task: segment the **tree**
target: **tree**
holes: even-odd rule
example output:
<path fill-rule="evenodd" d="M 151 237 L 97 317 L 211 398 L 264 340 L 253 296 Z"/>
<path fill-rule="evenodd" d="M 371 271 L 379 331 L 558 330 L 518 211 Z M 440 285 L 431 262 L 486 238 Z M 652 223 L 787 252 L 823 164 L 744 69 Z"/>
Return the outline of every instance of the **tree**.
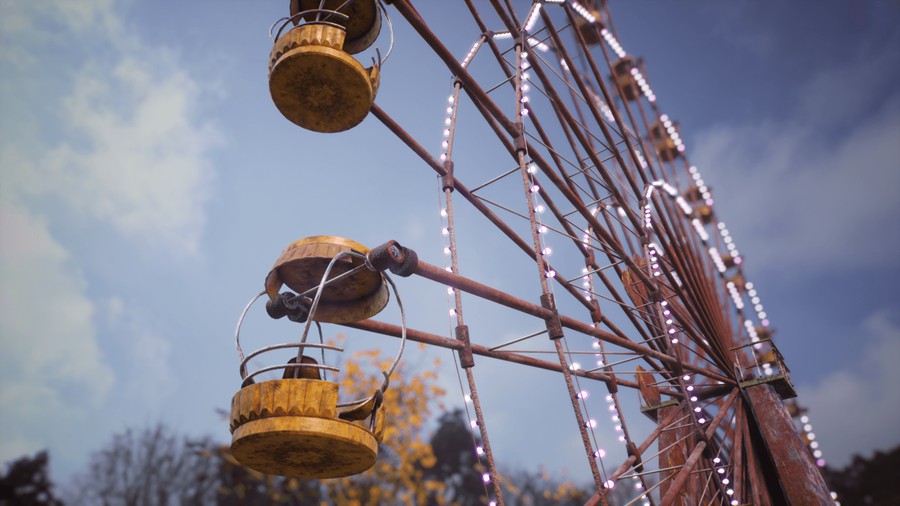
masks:
<path fill-rule="evenodd" d="M 242 465 L 231 456 L 229 446 L 225 445 L 212 449 L 211 456 L 216 460 L 218 468 L 218 488 L 215 506 L 258 506 L 288 504 L 298 506 L 318 506 L 322 499 L 321 483 L 317 480 L 305 480 L 269 475 L 250 469 Z"/>
<path fill-rule="evenodd" d="M 209 458 L 209 449 L 214 444 L 207 438 L 196 440 L 176 437 L 163 423 L 138 432 L 128 429 L 125 433 L 115 435 L 107 447 L 93 455 L 87 471 L 74 479 L 75 492 L 70 502 L 77 504 L 116 506 L 165 506 L 171 504 L 192 504 L 201 505 L 213 503 L 218 486 L 215 462 Z"/>
<path fill-rule="evenodd" d="M 518 472 L 508 479 L 509 498 L 508 503 L 519 506 L 582 506 L 592 495 L 594 490 L 590 487 L 580 487 L 567 480 L 561 480 L 553 478 L 544 470 L 542 469 L 535 473 L 525 472 Z"/>
<path fill-rule="evenodd" d="M 0 475 L 0 506 L 36 506 L 40 505 L 53 506 L 62 506 L 63 502 L 53 496 L 53 485 L 49 477 L 47 470 L 49 459 L 47 451 L 40 451 L 32 457 L 26 456 L 21 457 L 9 465 L 5 473 Z"/>
<path fill-rule="evenodd" d="M 436 384 L 436 374 L 430 370 L 415 375 L 402 362 L 393 373 L 383 404 L 386 416 L 383 442 L 379 445 L 379 457 L 372 469 L 355 476 L 330 480 L 300 480 L 268 475 L 244 467 L 231 457 L 228 447 L 207 439 L 178 438 L 163 424 L 137 432 L 131 429 L 114 436 L 107 446 L 93 455 L 87 471 L 75 479 L 72 503 L 111 506 L 160 506 L 179 504 L 229 506 L 249 506 L 283 504 L 317 506 L 322 503 L 359 506 L 383 504 L 442 504 L 443 482 L 424 475 L 436 462 L 430 445 L 422 439 L 423 429 L 430 417 L 433 402 L 445 394 Z M 385 370 L 392 362 L 381 359 L 378 350 L 358 352 L 344 364 L 339 383 L 342 398 L 351 399 L 369 396 L 380 387 L 382 378 L 374 369 Z"/>
<path fill-rule="evenodd" d="M 474 436 L 461 409 L 458 408 L 440 416 L 438 428 L 431 439 L 431 445 L 436 465 L 426 470 L 425 475 L 430 479 L 443 482 L 446 488 L 442 496 L 451 504 L 487 504 L 484 482 L 482 478 L 485 468 L 479 461 L 475 449 L 481 437 Z"/>
<path fill-rule="evenodd" d="M 443 504 L 439 498 L 444 488 L 442 481 L 425 476 L 425 471 L 434 465 L 435 458 L 430 445 L 422 439 L 423 428 L 429 419 L 433 402 L 444 395 L 444 391 L 435 385 L 437 374 L 428 370 L 415 375 L 402 361 L 391 376 L 390 385 L 384 396 L 385 426 L 383 441 L 379 446 L 378 459 L 373 467 L 359 475 L 329 480 L 313 480 L 291 479 L 263 474 L 240 465 L 231 457 L 227 446 L 219 448 L 217 457 L 219 468 L 219 496 L 217 504 L 223 506 L 251 506 L 267 504 L 317 505 L 321 503 L 354 506 L 388 504 L 407 505 Z M 386 370 L 392 361 L 383 359 L 378 350 L 357 352 L 343 364 L 339 382 L 341 399 L 365 398 L 381 386 L 382 377 L 374 370 Z"/>
<path fill-rule="evenodd" d="M 435 385 L 437 377 L 434 371 L 424 371 L 417 375 L 411 374 L 407 365 L 402 362 L 393 373 L 389 389 L 385 392 L 384 407 L 386 415 L 384 436 L 375 465 L 367 471 L 355 476 L 323 481 L 328 500 L 333 504 L 359 506 L 386 504 L 411 505 L 444 504 L 441 498 L 445 487 L 443 481 L 426 475 L 426 471 L 435 465 L 436 459 L 431 447 L 422 437 L 423 429 L 431 414 L 431 403 L 445 394 L 444 390 Z M 365 397 L 381 386 L 381 378 L 373 375 L 367 369 L 386 370 L 392 361 L 381 359 L 378 349 L 355 353 L 352 359 L 345 363 L 340 382 L 341 395 L 348 397 Z"/>
<path fill-rule="evenodd" d="M 827 481 L 836 493 L 843 506 L 895 505 L 900 503 L 900 489 L 896 482 L 897 471 L 900 467 L 900 445 L 886 452 L 876 451 L 869 459 L 856 455 L 848 466 L 840 470 L 826 469 L 824 473 Z"/>

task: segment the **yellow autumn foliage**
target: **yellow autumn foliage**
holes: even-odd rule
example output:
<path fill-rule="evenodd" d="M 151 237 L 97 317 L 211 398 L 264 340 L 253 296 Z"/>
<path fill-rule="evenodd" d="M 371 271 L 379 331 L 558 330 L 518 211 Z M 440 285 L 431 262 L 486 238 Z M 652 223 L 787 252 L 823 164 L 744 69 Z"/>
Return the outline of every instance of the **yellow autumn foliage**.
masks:
<path fill-rule="evenodd" d="M 391 377 L 389 387 L 385 393 L 383 408 L 386 414 L 384 436 L 376 463 L 370 470 L 355 476 L 322 481 L 332 504 L 347 506 L 372 506 L 383 504 L 413 505 L 426 503 L 429 497 L 437 499 L 439 504 L 445 485 L 438 481 L 426 478 L 424 470 L 435 465 L 436 460 L 429 442 L 424 439 L 423 426 L 430 419 L 432 402 L 445 394 L 444 390 L 434 384 L 438 377 L 433 370 L 411 371 L 408 365 L 401 362 Z M 356 353 L 343 364 L 339 383 L 341 399 L 363 398 L 370 395 L 381 386 L 383 378 L 370 372 L 375 368 L 386 370 L 393 360 L 384 358 L 379 350 L 369 350 Z"/>

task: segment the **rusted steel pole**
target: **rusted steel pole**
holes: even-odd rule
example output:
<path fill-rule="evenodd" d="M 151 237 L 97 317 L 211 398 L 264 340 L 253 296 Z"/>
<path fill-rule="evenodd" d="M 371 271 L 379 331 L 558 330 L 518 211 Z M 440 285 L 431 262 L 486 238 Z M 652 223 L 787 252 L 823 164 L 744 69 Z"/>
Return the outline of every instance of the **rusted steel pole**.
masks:
<path fill-rule="evenodd" d="M 473 354 L 524 365 L 553 372 L 562 372 L 560 364 L 542 360 L 516 353 L 490 349 L 482 345 L 471 344 Z M 458 351 L 463 349 L 463 344 L 459 341 L 419 330 L 407 328 L 407 338 L 412 341 L 440 347 Z M 374 320 L 364 320 L 359 322 L 340 324 L 342 326 L 399 338 L 402 330 L 399 326 Z M 612 379 L 608 374 L 579 370 L 572 373 L 576 376 L 607 383 L 614 382 L 620 386 L 636 389 L 640 387 L 636 382 L 619 378 Z M 661 389 L 662 394 L 680 398 L 681 394 L 673 390 Z"/>
<path fill-rule="evenodd" d="M 609 148 L 615 157 L 634 194 L 639 195 L 640 189 L 631 172 L 627 170 L 627 165 L 600 113 L 592 100 L 587 100 L 587 105 L 600 129 L 609 144 Z M 560 54 L 570 69 L 576 68 L 575 63 L 570 57 L 564 45 L 563 45 L 548 13 L 542 9 L 541 16 Z M 603 94 L 605 99 L 609 104 L 609 95 L 598 72 L 581 33 L 576 30 L 576 37 L 586 55 L 590 66 L 595 73 L 595 79 Z M 584 97 L 589 97 L 590 93 L 583 80 L 578 73 L 572 72 L 573 79 Z M 636 167 L 641 167 L 628 137 L 623 133 L 623 138 Z M 642 172 L 638 170 L 641 176 L 645 185 L 648 181 Z M 571 19 L 572 14 L 567 5 L 566 10 Z M 618 124 L 623 125 L 620 117 Z"/>
<path fill-rule="evenodd" d="M 500 506 L 505 505 L 500 484 L 500 476 L 496 468 L 487 428 L 487 424 L 483 412 L 473 370 L 475 363 L 472 356 L 470 340 L 464 318 L 461 295 L 459 290 L 454 290 L 454 303 L 457 320 L 456 334 L 465 347 L 460 354 L 460 366 L 464 369 L 469 389 L 469 394 L 473 405 L 480 434 L 482 446 L 487 462 L 496 504 Z M 453 174 L 453 164 L 452 157 L 455 135 L 459 93 L 461 85 L 457 80 L 453 88 L 453 100 L 451 120 L 448 130 L 445 168 L 448 172 L 447 176 L 443 178 L 442 183 L 445 200 L 445 210 L 447 218 L 447 228 L 451 258 L 451 267 L 454 272 L 459 272 L 458 252 L 457 247 L 455 217 L 452 195 L 455 188 Z M 484 42 L 484 36 L 476 44 L 474 51 Z"/>
<path fill-rule="evenodd" d="M 599 45 L 608 69 L 613 77 L 613 81 L 622 105 L 629 119 L 633 135 L 636 139 L 643 155 L 651 176 L 656 180 L 660 177 L 655 170 L 652 162 L 656 154 L 654 148 L 652 156 L 644 140 L 640 135 L 640 130 L 623 91 L 615 74 L 614 65 L 611 60 L 606 46 L 602 41 Z M 612 96 L 603 95 L 610 109 L 617 124 L 621 125 L 623 129 L 622 136 L 628 136 L 629 132 L 618 111 L 618 108 L 614 107 L 614 101 Z M 570 8 L 566 8 L 567 16 L 568 14 L 571 23 L 573 18 Z M 637 100 L 639 105 L 642 93 Z M 594 27 L 599 33 L 600 27 Z M 640 167 L 639 160 L 635 166 Z M 599 71 L 595 71 L 595 75 L 599 75 Z M 612 19 L 607 16 L 607 20 Z M 596 79 L 600 80 L 600 76 Z"/>
<path fill-rule="evenodd" d="M 554 318 L 554 313 L 550 310 L 536 304 L 531 303 L 473 280 L 448 272 L 443 269 L 420 260 L 415 274 L 461 290 L 544 320 Z M 675 363 L 675 358 L 636 344 L 631 341 L 598 329 L 574 319 L 560 315 L 559 317 L 563 325 L 574 330 L 593 336 L 642 354 L 647 354 L 664 362 Z"/>
<path fill-rule="evenodd" d="M 543 186 L 541 194 L 551 211 L 563 225 L 567 233 L 573 237 L 572 241 L 585 257 L 585 266 L 589 271 L 594 270 L 606 288 L 616 301 L 624 305 L 625 303 L 621 296 L 603 272 L 600 271 L 594 257 L 593 250 L 589 250 L 581 241 L 577 240 L 577 235 L 573 234 L 569 221 L 562 215 L 553 201 L 543 191 Z M 624 311 L 625 315 L 631 322 L 643 340 L 648 340 L 650 337 L 642 325 L 640 325 L 632 312 Z M 549 139 L 542 127 L 536 115 L 532 114 L 531 118 L 540 137 L 545 143 L 549 143 Z M 572 182 L 570 175 L 563 170 L 563 165 L 551 151 L 557 169 L 567 182 Z M 606 325 L 616 334 L 624 337 L 624 333 L 618 330 L 610 320 L 601 314 L 600 322 Z M 567 126 L 561 122 L 572 149 L 577 154 L 577 147 L 572 139 Z M 585 178 L 591 182 L 592 191 L 596 199 L 600 198 L 592 180 L 589 175 L 585 174 Z M 604 249 L 611 262 L 615 262 L 608 251 Z M 584 300 L 575 293 L 576 299 L 584 303 Z M 653 369 L 659 369 L 655 365 Z"/>
<path fill-rule="evenodd" d="M 740 501 L 748 497 L 744 489 L 744 482 L 743 477 L 745 469 L 744 454 L 744 444 L 742 422 L 745 415 L 744 410 L 744 404 L 741 402 L 736 405 L 735 412 L 736 423 L 732 433 L 732 451 L 734 456 L 731 460 L 733 464 L 733 469 L 732 474 L 734 485 L 735 499 Z"/>
<path fill-rule="evenodd" d="M 659 168 L 659 173 L 657 177 L 666 180 L 670 180 L 676 187 L 681 188 L 678 177 L 668 178 L 666 172 L 666 167 L 654 145 L 653 145 L 651 141 L 650 146 L 652 155 L 652 159 L 655 160 Z M 644 131 L 649 132 L 650 128 L 649 120 L 641 100 L 636 100 L 637 104 L 644 126 Z M 674 171 L 672 176 L 675 176 Z M 648 157 L 648 164 L 650 159 Z"/>
<path fill-rule="evenodd" d="M 514 47 L 516 58 L 516 72 L 514 76 L 516 99 L 516 130 L 518 134 L 516 141 L 516 156 L 523 185 L 523 190 L 528 212 L 532 242 L 535 252 L 534 258 L 541 289 L 542 307 L 554 312 L 556 311 L 556 304 L 547 279 L 549 270 L 545 263 L 537 221 L 532 185 L 527 168 L 525 131 L 522 116 L 523 108 L 522 73 L 522 54 L 524 46 L 519 38 Z M 579 399 L 562 342 L 563 333 L 554 318 L 546 319 L 548 334 L 553 343 L 559 361 L 577 425 L 583 444 L 587 461 L 598 490 L 602 488 L 603 482 L 588 431 L 588 425 L 579 404 Z M 551 330 L 554 326 L 558 327 L 556 331 Z"/>
<path fill-rule="evenodd" d="M 772 502 L 770 496 L 764 486 L 765 482 L 762 469 L 756 452 L 748 448 L 747 457 L 747 462 L 748 476 L 750 483 L 751 497 L 749 498 L 754 505 L 758 504 L 761 506 L 772 506 Z M 751 418 L 745 415 L 742 421 L 744 439 L 752 442 L 754 435 L 751 434 Z M 756 447 L 759 439 L 757 434 L 757 442 Z"/>
<path fill-rule="evenodd" d="M 786 504 L 818 505 L 833 505 L 828 488 L 809 451 L 798 436 L 793 420 L 790 416 L 772 387 L 767 384 L 760 384 L 743 390 L 749 406 L 749 412 L 754 419 L 764 442 L 764 446 L 777 474 L 782 494 Z"/>
<path fill-rule="evenodd" d="M 447 171 L 443 165 L 436 160 L 407 132 L 376 104 L 371 107 L 371 112 L 403 142 L 409 147 L 440 176 L 447 176 Z M 527 254 L 534 255 L 534 250 L 501 219 L 486 206 L 483 202 L 473 195 L 463 183 L 454 177 L 454 188 L 505 235 Z"/>
<path fill-rule="evenodd" d="M 660 506 L 671 506 L 681 499 L 680 493 L 684 489 L 691 474 L 691 470 L 695 467 L 701 456 L 706 446 L 706 442 L 700 441 L 696 445 L 675 479 L 661 498 Z"/>
<path fill-rule="evenodd" d="M 664 214 L 660 216 L 664 223 L 668 221 L 676 230 L 669 235 L 670 239 L 679 238 L 679 242 L 686 241 L 690 244 L 682 244 L 682 248 L 673 248 L 673 254 L 677 254 L 683 265 L 681 272 L 687 275 L 685 280 L 694 292 L 692 300 L 704 317 L 703 320 L 709 328 L 705 334 L 724 338 L 731 334 L 722 317 L 723 312 L 722 303 L 713 287 L 713 283 L 718 277 L 717 273 L 710 276 L 714 269 L 709 262 L 697 257 L 696 252 L 705 250 L 698 235 L 692 230 L 685 230 L 683 215 L 679 209 L 674 209 L 671 199 L 664 199 L 663 204 L 672 220 L 667 220 Z M 701 277 L 701 273 L 708 274 Z"/>
<path fill-rule="evenodd" d="M 464 290 L 472 294 L 536 317 L 546 320 L 554 316 L 553 312 L 539 305 L 528 302 L 501 291 L 475 281 L 455 274 L 420 260 L 415 274 L 452 287 Z M 677 359 L 667 354 L 650 349 L 618 336 L 595 328 L 593 326 L 567 316 L 559 315 L 560 322 L 565 327 L 603 340 L 638 353 L 652 357 L 669 364 L 674 364 L 678 363 Z M 710 372 L 706 369 L 686 364 L 684 368 L 715 380 L 732 385 L 736 384 L 733 379 Z"/>
<path fill-rule="evenodd" d="M 642 455 L 652 444 L 659 436 L 661 432 L 673 422 L 680 411 L 684 409 L 684 404 L 680 404 L 667 413 L 659 421 L 654 429 L 637 448 L 637 454 L 629 456 L 610 477 L 611 480 L 615 481 L 629 469 L 634 465 L 638 457 Z"/>
<path fill-rule="evenodd" d="M 477 82 L 460 64 L 450 52 L 433 33 L 418 13 L 407 0 L 396 0 L 394 4 L 399 11 L 445 64 L 463 84 L 463 88 L 476 104 L 481 104 L 484 108 L 479 108 L 494 118 L 510 136 L 514 137 L 520 134 L 514 122 L 507 118 L 499 108 L 487 95 Z M 550 168 L 546 161 L 536 153 L 532 153 L 532 160 L 546 171 L 551 180 L 570 202 L 578 208 L 583 217 L 587 220 L 606 241 L 612 241 L 605 233 L 605 231 L 579 198 L 572 192 Z M 618 252 L 622 254 L 622 260 L 628 265 L 634 267 L 632 259 L 618 248 Z M 635 269 L 637 275 L 645 282 L 649 282 L 644 273 Z M 633 212 L 628 215 L 634 222 L 634 226 L 639 226 L 639 222 Z M 592 155 L 592 162 L 596 165 L 600 165 L 596 157 Z M 541 79 L 546 85 L 548 82 L 545 74 Z M 587 144 L 582 135 L 581 143 Z M 518 30 L 511 31 L 514 35 L 518 34 Z M 533 65 L 535 69 L 539 69 L 539 65 Z M 510 154 L 516 156 L 514 150 Z M 547 91 L 553 91 L 551 86 Z M 625 201 L 620 198 L 620 203 Z"/>
<path fill-rule="evenodd" d="M 372 106 L 371 112 L 403 142 L 411 149 L 436 172 L 442 176 L 447 176 L 447 169 L 436 160 L 398 124 L 376 104 Z M 529 256 L 534 257 L 535 251 L 502 220 L 481 201 L 470 192 L 466 186 L 454 177 L 453 179 L 455 188 L 458 192 Z M 626 338 L 622 337 L 622 340 L 629 342 Z"/>
<path fill-rule="evenodd" d="M 707 443 L 701 440 L 696 445 L 684 465 L 676 476 L 675 480 L 669 485 L 668 490 L 661 498 L 660 506 L 670 506 L 675 503 L 691 475 L 694 468 L 702 455 Z M 731 406 L 738 396 L 739 391 L 735 389 L 725 400 L 720 408 L 719 412 L 709 424 L 705 433 L 708 439 L 714 434 L 725 417 Z"/>
<path fill-rule="evenodd" d="M 551 198 L 541 186 L 540 194 L 550 209 L 570 235 L 575 236 L 570 229 L 568 221 L 564 218 Z M 514 77 L 503 64 L 503 57 L 491 38 L 486 39 L 500 65 L 508 79 Z M 483 33 L 487 33 L 487 28 L 471 0 L 466 0 L 467 5 L 479 28 Z M 577 289 L 557 277 L 558 282 L 562 284 L 578 301 L 587 306 L 588 311 L 593 309 L 579 296 Z M 542 139 L 549 143 L 549 140 L 545 134 L 536 115 L 531 111 L 530 117 Z M 602 273 L 600 273 L 601 279 L 617 300 L 622 303 L 624 302 Z M 617 334 L 625 338 L 625 334 L 620 331 L 606 318 L 601 316 L 601 321 Z M 631 313 L 625 312 L 645 340 L 649 339 L 642 327 L 638 325 Z M 555 153 L 551 151 L 556 167 L 566 178 L 571 183 Z M 577 152 L 577 146 L 573 143 L 566 123 L 560 122 L 567 135 L 573 151 Z M 594 255 L 588 255 L 586 250 L 580 241 L 574 240 L 575 245 L 588 258 Z M 589 264 L 587 268 L 599 268 L 594 264 Z M 595 198 L 599 198 L 595 188 L 594 190 Z M 654 369 L 658 369 L 657 365 L 650 363 Z M 495 130 L 499 137 L 504 140 L 503 136 Z M 592 183 L 591 179 L 586 175 L 584 176 Z M 513 151 L 508 145 L 507 150 Z M 496 125 L 491 120 L 491 126 Z M 514 85 L 511 79 L 510 83 Z"/>

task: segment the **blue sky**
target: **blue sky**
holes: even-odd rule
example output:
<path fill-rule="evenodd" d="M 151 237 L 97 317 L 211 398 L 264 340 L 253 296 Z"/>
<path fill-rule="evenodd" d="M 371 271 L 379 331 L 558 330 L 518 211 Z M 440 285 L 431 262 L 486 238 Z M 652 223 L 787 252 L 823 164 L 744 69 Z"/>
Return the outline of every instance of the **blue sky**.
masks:
<path fill-rule="evenodd" d="M 322 136 L 287 123 L 269 100 L 266 76 L 270 23 L 285 14 L 287 2 L 144 2 L 110 0 L 48 1 L 1 0 L 0 5 L 0 425 L 0 461 L 49 447 L 56 476 L 69 477 L 115 431 L 161 420 L 184 432 L 227 438 L 227 425 L 216 415 L 239 386 L 231 332 L 242 305 L 263 286 L 264 276 L 285 245 L 302 236 L 333 233 L 374 246 L 392 237 L 413 247 L 431 264 L 443 261 L 435 176 L 371 116 L 350 132 Z M 900 8 L 888 2 L 798 4 L 794 2 L 638 2 L 611 2 L 612 13 L 625 50 L 646 60 L 648 75 L 664 112 L 678 120 L 691 158 L 715 192 L 717 215 L 728 223 L 777 331 L 776 338 L 829 461 L 840 466 L 853 454 L 900 443 L 900 297 L 898 293 L 900 235 Z M 585 478 L 583 466 L 566 452 L 579 446 L 563 391 L 544 388 L 553 375 L 520 378 L 521 369 L 490 361 L 478 361 L 488 420 L 501 462 L 545 462 L 551 470 Z M 396 46 L 384 70 L 377 102 L 437 157 L 450 75 L 396 13 Z M 521 288 L 512 280 L 527 263 L 497 266 L 507 245 L 474 217 L 460 216 L 469 227 L 460 259 L 468 276 L 512 290 Z M 460 59 L 477 36 L 477 28 L 456 2 L 422 2 L 419 11 Z M 445 332 L 445 289 L 412 279 L 401 285 L 414 327 Z M 532 417 L 573 437 L 534 442 L 520 418 Z M 469 317 L 491 331 L 525 334 L 491 321 L 496 315 L 472 301 Z M 461 404 L 454 371 L 445 367 L 440 380 L 449 387 L 448 406 Z M 412 349 L 407 360 L 453 359 L 446 351 Z M 397 342 L 376 336 L 359 336 L 360 346 L 380 346 L 392 353 Z M 460 138 L 460 152 L 481 156 L 480 140 Z M 249 335 L 270 329 L 262 319 L 251 321 Z"/>

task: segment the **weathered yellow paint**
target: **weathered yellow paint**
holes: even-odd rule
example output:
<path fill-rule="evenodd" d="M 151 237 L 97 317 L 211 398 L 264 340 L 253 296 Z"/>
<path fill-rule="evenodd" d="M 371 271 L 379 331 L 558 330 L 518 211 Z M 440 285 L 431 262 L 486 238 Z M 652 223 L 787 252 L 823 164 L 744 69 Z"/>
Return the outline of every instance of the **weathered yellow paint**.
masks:
<path fill-rule="evenodd" d="M 347 130 L 359 124 L 366 116 L 374 101 L 378 86 L 379 74 L 376 67 L 366 69 L 342 49 L 346 32 L 342 28 L 323 24 L 305 24 L 292 29 L 277 40 L 271 52 L 269 76 L 270 92 L 275 105 L 284 116 L 292 122 L 304 128 L 318 132 L 329 133 Z"/>
<path fill-rule="evenodd" d="M 295 478 L 333 478 L 354 475 L 369 469 L 376 461 L 378 444 L 375 437 L 365 429 L 352 423 L 337 419 L 291 416 L 258 419 L 241 425 L 234 431 L 231 449 L 232 454 L 241 464 L 261 472 Z"/>
<path fill-rule="evenodd" d="M 231 421 L 232 439 L 231 452 L 236 460 L 247 467 L 265 473 L 297 478 L 332 478 L 352 475 L 364 471 L 373 465 L 377 457 L 378 441 L 383 432 L 384 415 L 381 409 L 376 416 L 376 434 L 372 434 L 363 426 L 335 418 L 338 392 L 338 385 L 327 381 L 303 379 L 282 379 L 253 384 L 241 389 L 232 400 Z"/>
<path fill-rule="evenodd" d="M 347 15 L 349 19 L 344 21 L 334 17 L 327 20 L 344 26 L 346 30 L 346 40 L 344 44 L 344 50 L 351 54 L 355 54 L 369 47 L 378 37 L 381 27 L 381 15 L 375 0 L 356 0 L 349 2 L 345 0 L 325 0 L 323 5 L 320 0 L 291 0 L 291 16 L 307 10 L 318 9 L 334 10 Z M 309 14 L 302 18 L 307 22 L 315 21 L 316 14 Z"/>
<path fill-rule="evenodd" d="M 338 253 L 348 250 L 364 254 L 370 249 L 349 239 L 333 236 L 314 236 L 295 241 L 284 250 L 267 276 L 265 286 L 269 299 L 275 299 L 283 283 L 298 293 L 304 292 L 318 285 L 329 263 Z M 346 323 L 367 319 L 381 311 L 388 304 L 389 294 L 381 274 L 364 268 L 352 276 L 330 284 L 324 288 L 319 305 L 313 319 L 317 321 L 335 323 Z M 345 256 L 331 271 L 332 278 L 364 263 L 362 259 Z"/>

